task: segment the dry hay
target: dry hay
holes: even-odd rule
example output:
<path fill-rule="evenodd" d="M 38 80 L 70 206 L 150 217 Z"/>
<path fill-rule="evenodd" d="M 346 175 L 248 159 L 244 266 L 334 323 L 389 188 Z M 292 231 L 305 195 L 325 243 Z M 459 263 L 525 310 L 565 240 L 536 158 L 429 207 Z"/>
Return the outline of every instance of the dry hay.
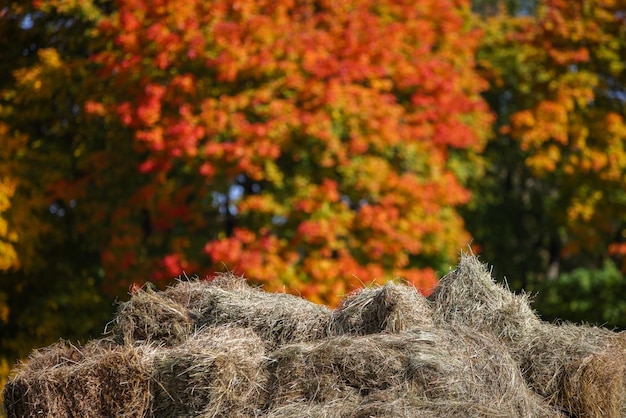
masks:
<path fill-rule="evenodd" d="M 345 418 L 349 417 L 354 418 L 358 416 L 349 412 L 355 411 L 358 406 L 350 399 L 338 399 L 334 401 L 323 403 L 292 402 L 288 402 L 282 405 L 279 405 L 262 415 L 263 418 L 300 418 L 304 417 L 311 418 Z"/>
<path fill-rule="evenodd" d="M 383 332 L 397 333 L 413 328 L 418 328 L 432 325 L 430 307 L 426 298 L 413 287 L 389 283 L 381 287 L 367 288 L 350 294 L 332 314 L 330 328 L 330 335 L 341 335 L 345 334 L 362 335 Z"/>
<path fill-rule="evenodd" d="M 517 342 L 515 348 L 520 364 L 531 387 L 551 402 L 578 417 L 626 417 L 626 344 L 625 335 L 598 328 L 566 324 L 558 325 L 545 324 L 529 331 L 526 337 Z"/>
<path fill-rule="evenodd" d="M 186 340 L 194 331 L 196 319 L 200 316 L 198 310 L 184 306 L 169 298 L 165 297 L 163 292 L 157 292 L 147 285 L 133 293 L 130 300 L 119 305 L 117 314 L 113 322 L 112 332 L 113 338 L 119 343 L 125 343 L 129 344 L 154 342 L 170 346 L 179 344 Z"/>
<path fill-rule="evenodd" d="M 154 359 L 153 390 L 154 395 L 153 408 L 153 415 L 157 417 L 162 416 L 190 417 L 241 416 L 253 416 L 264 402 L 267 373 L 263 365 L 265 358 L 264 345 L 258 336 L 250 330 L 228 326 L 220 326 L 214 328 L 206 329 L 193 336 L 182 345 L 157 351 Z"/>
<path fill-rule="evenodd" d="M 75 416 L 90 417 L 144 417 L 150 407 L 150 371 L 148 363 L 148 348 L 141 350 L 127 346 L 118 346 L 105 341 L 96 341 L 80 347 L 61 342 L 33 353 L 26 362 L 18 366 L 18 374 L 7 383 L 4 392 L 4 400 L 8 413 L 8 417 L 71 417 Z"/>
<path fill-rule="evenodd" d="M 530 387 L 550 402 L 572 416 L 585 417 L 615 417 L 626 416 L 626 347 L 624 335 L 597 328 L 579 325 L 555 325 L 542 322 L 532 310 L 525 295 L 515 295 L 502 286 L 494 282 L 487 267 L 474 256 L 463 254 L 458 268 L 443 278 L 429 299 L 433 302 L 433 317 L 436 323 L 468 326 L 480 332 L 489 333 L 497 337 L 507 346 L 513 357 L 518 363 Z"/>
<path fill-rule="evenodd" d="M 237 283 L 245 283 L 244 279 L 229 274 L 219 276 L 214 285 L 207 286 L 201 303 L 203 307 L 201 313 L 200 324 L 210 326 L 218 324 L 228 324 L 252 329 L 260 336 L 269 350 L 288 343 L 309 341 L 326 336 L 329 324 L 331 311 L 326 307 L 312 303 L 300 297 L 283 293 L 268 293 L 256 288 L 247 286 L 238 286 Z"/>
<path fill-rule="evenodd" d="M 134 293 L 128 302 L 121 304 L 112 326 L 112 337 L 78 347 L 63 343 L 35 352 L 6 386 L 4 396 L 9 418 L 39 416 L 249 417 L 283 418 L 298 417 L 443 417 L 464 416 L 477 417 L 626 416 L 626 335 L 584 326 L 545 324 L 534 314 L 525 295 L 516 295 L 493 281 L 487 268 L 472 256 L 464 255 L 457 269 L 445 276 L 428 300 L 409 286 L 390 284 L 353 293 L 333 312 L 292 295 L 267 293 L 247 285 L 244 279 L 227 273 L 211 281 L 182 281 L 160 293 L 147 287 Z"/>
<path fill-rule="evenodd" d="M 433 302 L 433 318 L 439 322 L 465 325 L 477 330 L 495 335 L 505 341 L 513 342 L 519 340 L 529 328 L 540 325 L 541 321 L 530 307 L 526 294 L 516 295 L 493 280 L 487 266 L 480 262 L 477 257 L 462 253 L 460 262 L 457 268 L 441 279 L 438 285 L 428 299 Z"/>
<path fill-rule="evenodd" d="M 170 346 L 174 346 L 182 342 L 197 329 L 205 327 L 226 324 L 251 329 L 259 335 L 266 346 L 270 349 L 289 342 L 306 341 L 326 336 L 330 315 L 329 309 L 293 295 L 278 293 L 268 293 L 248 285 L 245 280 L 230 273 L 219 275 L 211 281 L 205 280 L 182 281 L 162 292 L 155 292 L 148 288 L 142 289 L 133 294 L 129 301 L 121 304 L 112 330 L 117 341 L 136 342 L 154 341 Z"/>
<path fill-rule="evenodd" d="M 430 328 L 423 330 L 416 329 L 396 334 L 380 333 L 361 336 L 348 336 L 330 337 L 323 340 L 286 346 L 271 354 L 270 366 L 272 403 L 270 409 L 284 410 L 286 406 L 297 404 L 316 410 L 325 410 L 333 403 L 336 416 L 455 416 L 462 409 L 466 416 L 513 417 L 527 417 L 558 416 L 541 399 L 527 387 L 519 369 L 504 347 L 495 340 L 466 328 Z"/>

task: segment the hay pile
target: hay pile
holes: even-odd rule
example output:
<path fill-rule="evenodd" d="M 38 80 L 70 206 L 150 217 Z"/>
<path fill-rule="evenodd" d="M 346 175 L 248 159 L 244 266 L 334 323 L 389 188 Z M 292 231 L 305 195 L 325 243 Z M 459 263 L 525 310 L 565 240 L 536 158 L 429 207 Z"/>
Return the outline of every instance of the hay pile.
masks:
<path fill-rule="evenodd" d="M 79 347 L 62 342 L 33 353 L 5 388 L 4 396 L 8 417 L 63 416 L 102 417 L 303 417 L 567 417 L 626 416 L 625 375 L 626 338 L 622 335 L 593 327 L 545 324 L 533 313 L 525 296 L 515 295 L 493 281 L 486 267 L 473 256 L 464 255 L 457 269 L 446 276 L 428 299 L 409 286 L 391 284 L 350 294 L 338 308 L 332 311 L 291 295 L 267 293 L 247 285 L 244 279 L 227 273 L 211 281 L 184 281 L 159 293 L 147 287 L 133 294 L 129 302 L 121 304 L 108 337 Z"/>
<path fill-rule="evenodd" d="M 293 295 L 264 292 L 248 285 L 245 279 L 231 274 L 221 274 L 211 281 L 190 281 L 182 282 L 162 292 L 154 292 L 149 285 L 132 296 L 130 301 L 121 305 L 118 314 L 113 322 L 113 333 L 117 342 L 129 344 L 140 342 L 153 342 L 169 346 L 179 345 L 198 329 L 226 324 L 251 329 L 258 334 L 264 344 L 269 350 L 288 343 L 305 341 L 322 337 L 326 334 L 330 318 L 330 310 L 326 307 L 314 304 Z"/>
<path fill-rule="evenodd" d="M 551 404 L 575 417 L 626 417 L 626 335 L 594 327 L 567 325 L 555 325 L 542 322 L 532 310 L 525 295 L 514 295 L 506 288 L 494 282 L 486 266 L 470 255 L 463 255 L 458 268 L 442 279 L 429 299 L 433 302 L 433 318 L 437 324 L 465 326 L 496 337 L 506 346 L 520 367 L 529 386 Z"/>

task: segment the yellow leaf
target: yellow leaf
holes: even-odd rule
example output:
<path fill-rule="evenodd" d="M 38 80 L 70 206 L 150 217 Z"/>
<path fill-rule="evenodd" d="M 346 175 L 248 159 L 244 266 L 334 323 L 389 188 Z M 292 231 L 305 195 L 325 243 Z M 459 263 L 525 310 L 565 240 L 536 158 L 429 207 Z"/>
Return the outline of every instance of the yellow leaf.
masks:
<path fill-rule="evenodd" d="M 59 55 L 56 49 L 52 48 L 43 48 L 38 51 L 38 55 L 41 61 L 48 67 L 56 69 L 61 67 L 62 63 Z"/>
<path fill-rule="evenodd" d="M 11 244 L 1 241 L 0 242 L 0 271 L 6 271 L 19 266 L 19 262 L 17 254 L 14 248 Z"/>

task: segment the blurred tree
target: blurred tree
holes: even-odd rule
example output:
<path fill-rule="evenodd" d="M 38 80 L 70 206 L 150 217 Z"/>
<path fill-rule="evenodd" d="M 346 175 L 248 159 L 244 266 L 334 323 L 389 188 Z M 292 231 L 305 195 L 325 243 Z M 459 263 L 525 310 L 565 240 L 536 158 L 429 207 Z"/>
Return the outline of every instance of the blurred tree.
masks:
<path fill-rule="evenodd" d="M 79 212 L 75 210 L 77 200 L 62 200 L 54 188 L 62 189 L 61 180 L 79 177 L 79 146 L 85 139 L 94 137 L 87 126 L 82 123 L 81 97 L 89 81 L 88 61 L 91 34 L 98 16 L 98 9 L 88 2 L 72 6 L 67 1 L 62 9 L 51 2 L 37 9 L 27 2 L 4 2 L 0 9 L 0 135 L 0 336 L 0 366 L 10 365 L 19 357 L 25 357 L 33 347 L 46 345 L 62 337 L 76 340 L 99 336 L 113 309 L 111 298 L 103 297 L 98 245 L 88 231 L 77 230 Z M 0 387 L 8 369 L 0 367 Z"/>
<path fill-rule="evenodd" d="M 427 291 L 469 240 L 457 208 L 471 198 L 465 184 L 482 173 L 480 154 L 492 119 L 479 92 L 487 85 L 472 71 L 479 34 L 469 26 L 469 2 L 459 0 L 310 2 L 288 0 L 270 1 L 93 1 L 10 2 L 0 10 L 1 51 L 0 122 L 2 128 L 0 210 L 0 237 L 6 248 L 0 284 L 0 305 L 4 310 L 2 354 L 12 359 L 59 336 L 74 338 L 95 332 L 112 308 L 105 298 L 124 293 L 131 282 L 157 281 L 161 286 L 187 270 L 201 275 L 231 267 L 273 290 L 287 289 L 319 302 L 332 303 L 360 283 L 400 276 Z"/>
<path fill-rule="evenodd" d="M 561 274 L 557 279 L 545 283 L 537 297 L 536 303 L 541 310 L 541 314 L 546 320 L 566 319 L 570 321 L 591 323 L 612 328 L 617 327 L 622 330 L 626 329 L 626 282 L 624 275 L 611 260 L 607 260 L 602 268 L 592 269 L 578 268 L 566 273 Z"/>
<path fill-rule="evenodd" d="M 626 126 L 624 122 L 626 37 L 624 22 L 626 2 L 597 0 L 580 2 L 546 0 L 538 4 L 536 16 L 513 16 L 503 13 L 481 20 L 485 35 L 478 53 L 478 62 L 491 87 L 485 96 L 497 115 L 497 135 L 486 147 L 485 156 L 489 163 L 488 175 L 472 186 L 475 198 L 464 217 L 486 259 L 493 263 L 498 274 L 507 276 L 513 287 L 540 291 L 545 282 L 575 268 L 585 268 L 595 272 L 601 270 L 609 256 L 623 269 L 626 213 Z"/>
<path fill-rule="evenodd" d="M 129 142 L 143 159 L 138 168 L 144 185 L 134 189 L 131 199 L 116 211 L 114 240 L 105 245 L 103 260 L 108 277 L 128 278 L 128 271 L 153 272 L 152 280 L 168 279 L 182 270 L 211 265 L 210 269 L 233 268 L 275 290 L 285 287 L 317 301 L 331 303 L 359 282 L 398 275 L 425 289 L 433 285 L 437 276 L 432 267 L 444 269 L 469 238 L 455 209 L 470 197 L 463 185 L 476 171 L 476 155 L 482 148 L 490 120 L 479 94 L 483 84 L 471 69 L 478 34 L 468 27 L 469 3 L 451 1 L 391 2 L 258 2 L 160 2 L 157 8 L 140 1 L 119 1 L 117 13 L 100 23 L 100 35 L 108 46 L 91 57 L 102 66 L 97 75 L 105 87 L 85 107 L 93 119 L 119 122 L 117 137 Z M 78 183 L 75 194 L 81 194 L 84 186 Z"/>

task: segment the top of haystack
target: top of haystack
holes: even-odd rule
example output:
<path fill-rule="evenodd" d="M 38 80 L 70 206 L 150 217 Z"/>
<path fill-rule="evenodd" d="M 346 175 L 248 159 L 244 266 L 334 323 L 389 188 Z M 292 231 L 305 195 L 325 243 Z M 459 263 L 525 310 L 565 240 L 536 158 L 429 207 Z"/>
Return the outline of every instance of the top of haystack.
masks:
<path fill-rule="evenodd" d="M 510 340 L 521 338 L 523 333 L 532 327 L 538 325 L 542 322 L 530 306 L 529 300 L 526 294 L 515 295 L 506 287 L 496 282 L 492 277 L 487 265 L 479 261 L 478 257 L 462 252 L 458 267 L 442 278 L 432 294 L 428 298 L 433 304 L 433 317 L 439 321 L 460 324 Z"/>

